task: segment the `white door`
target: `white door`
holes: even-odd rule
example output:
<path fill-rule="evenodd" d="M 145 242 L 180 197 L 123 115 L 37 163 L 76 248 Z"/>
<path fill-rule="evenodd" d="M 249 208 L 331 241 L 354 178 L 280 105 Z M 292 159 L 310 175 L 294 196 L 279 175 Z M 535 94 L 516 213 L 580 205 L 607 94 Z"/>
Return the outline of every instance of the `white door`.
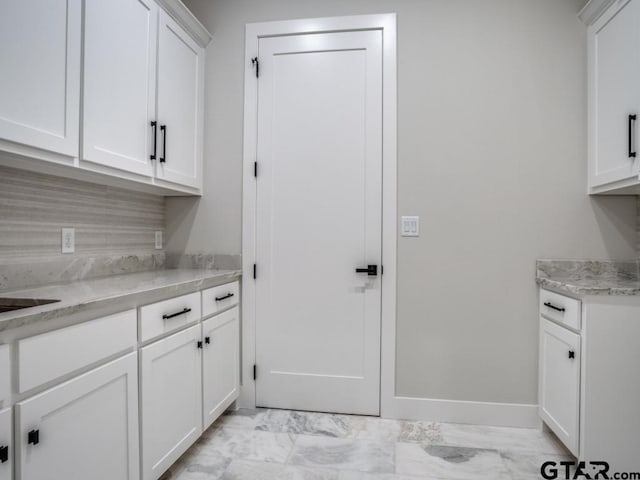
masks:
<path fill-rule="evenodd" d="M 7 408 L 7 409 L 0 411 L 0 480 L 12 480 L 13 455 L 14 455 L 12 440 L 12 413 L 11 408 Z"/>
<path fill-rule="evenodd" d="M 155 120 L 155 96 L 157 17 L 158 8 L 153 0 L 86 0 L 85 5 L 84 43 L 83 152 L 82 159 L 87 162 L 149 177 L 153 174 L 152 158 L 154 151 L 153 139 L 154 133 L 151 121 Z"/>
<path fill-rule="evenodd" d="M 16 405 L 16 456 L 17 478 L 33 480 L 63 479 L 68 480 L 133 480 L 139 478 L 139 461 L 137 363 L 137 352 L 128 355 L 73 379 Z"/>
<path fill-rule="evenodd" d="M 230 405 L 238 397 L 239 391 L 239 311 L 238 306 L 204 321 L 202 325 L 204 345 L 203 356 L 203 417 L 204 429 L 208 428 Z"/>
<path fill-rule="evenodd" d="M 541 318 L 540 359 L 540 416 L 574 455 L 578 455 L 578 447 L 580 372 L 580 336 L 548 320 Z"/>
<path fill-rule="evenodd" d="M 201 326 L 196 325 L 141 349 L 141 391 L 143 480 L 156 480 L 189 448 L 202 432 L 201 347 Z"/>
<path fill-rule="evenodd" d="M 637 46 L 640 42 L 640 0 L 631 0 L 626 2 L 618 2 L 594 25 L 590 36 L 592 61 L 592 118 L 594 133 L 591 138 L 593 159 L 592 185 L 600 185 L 637 175 L 640 165 L 638 137 L 640 122 L 640 53 Z"/>
<path fill-rule="evenodd" d="M 257 380 L 256 398 L 257 406 L 379 415 L 381 274 L 382 72 L 381 31 L 362 31 L 263 38 L 259 41 L 257 222 L 256 339 Z M 375 264 L 378 276 L 355 272 L 356 268 Z"/>
<path fill-rule="evenodd" d="M 204 52 L 186 32 L 172 19 L 161 10 L 159 27 L 158 80 L 158 124 L 160 129 L 158 139 L 159 159 L 157 173 L 159 179 L 186 186 L 199 187 L 200 177 L 199 173 L 201 158 L 201 144 L 198 140 L 202 134 L 200 91 L 203 87 L 203 68 Z"/>
<path fill-rule="evenodd" d="M 78 156 L 81 37 L 81 0 L 3 0 L 0 15 L 0 138 L 72 157 Z"/>

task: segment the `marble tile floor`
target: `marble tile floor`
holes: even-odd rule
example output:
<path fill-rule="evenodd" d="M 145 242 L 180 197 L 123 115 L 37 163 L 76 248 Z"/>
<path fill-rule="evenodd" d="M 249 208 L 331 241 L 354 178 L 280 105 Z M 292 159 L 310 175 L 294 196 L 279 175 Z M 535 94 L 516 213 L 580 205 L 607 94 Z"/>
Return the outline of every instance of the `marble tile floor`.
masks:
<path fill-rule="evenodd" d="M 222 415 L 160 480 L 474 480 L 525 480 L 541 478 L 540 465 L 546 461 L 574 460 L 553 435 L 539 430 L 425 422 L 397 421 L 368 417 L 266 409 L 242 409 Z"/>

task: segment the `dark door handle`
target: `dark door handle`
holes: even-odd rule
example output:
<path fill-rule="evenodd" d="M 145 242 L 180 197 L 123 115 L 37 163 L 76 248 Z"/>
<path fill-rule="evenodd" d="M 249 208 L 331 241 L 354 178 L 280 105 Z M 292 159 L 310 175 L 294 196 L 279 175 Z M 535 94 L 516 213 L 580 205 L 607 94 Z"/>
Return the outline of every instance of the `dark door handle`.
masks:
<path fill-rule="evenodd" d="M 7 446 L 0 446 L 0 463 L 6 463 L 9 459 L 9 447 Z"/>
<path fill-rule="evenodd" d="M 155 160 L 157 155 L 157 122 L 155 121 L 151 121 L 151 125 L 153 132 L 153 154 L 149 155 L 151 160 Z"/>
<path fill-rule="evenodd" d="M 370 276 L 377 276 L 377 265 L 368 265 L 367 268 L 356 268 L 356 273 L 366 273 Z"/>
<path fill-rule="evenodd" d="M 220 297 L 216 297 L 215 300 L 217 302 L 224 300 L 228 298 L 230 298 L 234 296 L 234 293 L 229 293 L 225 295 Z"/>
<path fill-rule="evenodd" d="M 545 306 L 554 310 L 561 312 L 565 312 L 565 308 L 563 307 L 558 307 L 554 305 L 549 302 L 545 302 L 544 305 Z"/>
<path fill-rule="evenodd" d="M 166 161 L 166 150 L 167 130 L 167 126 L 165 125 L 161 125 L 160 128 L 161 132 L 163 136 L 163 151 L 162 155 L 159 159 L 160 163 L 165 163 Z"/>
<path fill-rule="evenodd" d="M 633 149 L 635 145 L 633 145 L 634 133 L 634 127 L 637 116 L 634 114 L 628 115 L 628 154 L 629 158 L 636 158 L 636 153 Z"/>
<path fill-rule="evenodd" d="M 208 344 L 206 345 L 210 344 L 210 337 L 208 336 L 206 337 L 205 338 L 205 344 Z"/>
<path fill-rule="evenodd" d="M 170 319 L 180 315 L 187 314 L 185 313 L 191 312 L 191 309 L 189 308 L 184 308 L 182 311 L 171 314 L 166 314 L 161 317 L 164 319 Z"/>
<path fill-rule="evenodd" d="M 573 351 L 569 351 L 568 354 L 568 358 L 570 359 L 574 359 L 575 357 L 575 352 Z"/>
<path fill-rule="evenodd" d="M 30 431 L 27 436 L 28 444 L 33 445 L 38 445 L 39 443 L 39 430 L 35 429 Z"/>

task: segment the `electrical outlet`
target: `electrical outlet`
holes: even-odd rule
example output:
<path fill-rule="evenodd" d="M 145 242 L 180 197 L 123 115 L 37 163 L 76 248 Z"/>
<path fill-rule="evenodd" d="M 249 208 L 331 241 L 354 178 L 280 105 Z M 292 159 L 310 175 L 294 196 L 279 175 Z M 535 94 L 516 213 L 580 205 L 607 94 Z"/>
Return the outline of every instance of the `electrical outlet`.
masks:
<path fill-rule="evenodd" d="M 75 228 L 62 228 L 62 253 L 74 253 L 75 249 Z"/>
<path fill-rule="evenodd" d="M 163 247 L 163 232 L 161 231 L 156 231 L 155 234 L 155 249 L 162 249 Z"/>
<path fill-rule="evenodd" d="M 404 237 L 419 237 L 419 216 L 401 216 L 401 235 Z"/>

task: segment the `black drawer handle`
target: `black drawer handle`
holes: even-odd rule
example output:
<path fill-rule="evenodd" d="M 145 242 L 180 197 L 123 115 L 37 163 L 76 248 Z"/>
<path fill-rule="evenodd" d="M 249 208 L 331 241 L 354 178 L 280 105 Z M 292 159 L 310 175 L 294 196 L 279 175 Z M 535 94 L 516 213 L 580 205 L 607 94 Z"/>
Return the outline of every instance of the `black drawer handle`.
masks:
<path fill-rule="evenodd" d="M 151 126 L 153 130 L 153 154 L 149 155 L 151 160 L 155 160 L 157 156 L 157 122 L 155 121 L 151 121 Z"/>
<path fill-rule="evenodd" d="M 570 350 L 568 353 L 568 358 L 571 359 L 575 359 L 575 351 Z"/>
<path fill-rule="evenodd" d="M 211 343 L 210 338 L 208 335 L 206 338 L 205 336 L 205 344 L 207 344 L 207 345 Z"/>
<path fill-rule="evenodd" d="M 187 314 L 185 313 L 191 312 L 191 308 L 184 308 L 182 311 L 174 313 L 175 314 L 166 314 L 161 317 L 164 319 L 170 319 L 180 315 Z"/>
<path fill-rule="evenodd" d="M 226 299 L 230 298 L 234 296 L 234 293 L 229 293 L 225 295 L 220 297 L 215 297 L 215 301 L 217 302 L 222 301 Z"/>
<path fill-rule="evenodd" d="M 167 130 L 167 126 L 165 125 L 160 125 L 160 130 L 163 136 L 163 153 L 159 160 L 162 164 L 166 162 L 166 152 Z"/>
<path fill-rule="evenodd" d="M 369 264 L 366 268 L 357 268 L 355 269 L 356 273 L 366 273 L 370 276 L 377 276 L 378 268 L 377 270 L 377 265 L 373 265 Z"/>
<path fill-rule="evenodd" d="M 563 307 L 559 307 L 554 305 L 549 302 L 545 302 L 544 305 L 545 306 L 554 310 L 561 312 L 565 312 L 565 308 Z"/>
<path fill-rule="evenodd" d="M 9 459 L 9 447 L 7 446 L 0 446 L 0 463 L 6 463 Z"/>
<path fill-rule="evenodd" d="M 632 150 L 634 147 L 633 143 L 634 137 L 634 130 L 633 128 L 637 117 L 634 113 L 628 116 L 628 154 L 629 158 L 636 158 L 636 152 Z"/>
<path fill-rule="evenodd" d="M 38 445 L 39 443 L 39 430 L 35 429 L 30 431 L 27 436 L 28 444 L 33 445 Z"/>

